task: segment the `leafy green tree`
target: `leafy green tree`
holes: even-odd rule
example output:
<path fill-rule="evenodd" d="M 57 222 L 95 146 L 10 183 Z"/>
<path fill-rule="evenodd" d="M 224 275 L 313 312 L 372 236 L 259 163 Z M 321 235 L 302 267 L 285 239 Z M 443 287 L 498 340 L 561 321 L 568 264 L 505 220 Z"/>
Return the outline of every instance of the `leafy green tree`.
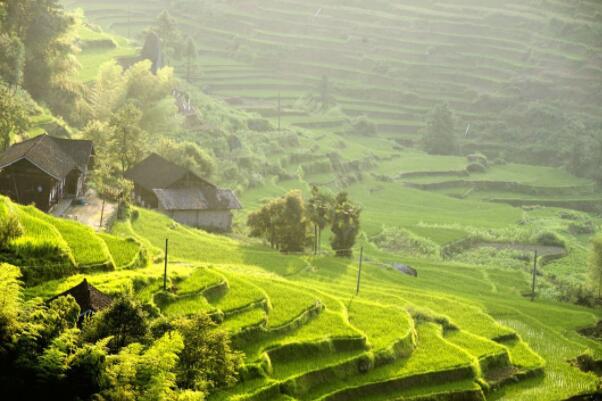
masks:
<path fill-rule="evenodd" d="M 302 251 L 305 246 L 307 238 L 307 219 L 305 213 L 305 207 L 302 195 L 300 191 L 291 191 L 283 197 L 272 200 L 265 205 L 259 210 L 249 215 L 247 223 L 251 231 L 251 236 L 266 238 L 272 246 L 284 252 L 295 252 Z"/>
<path fill-rule="evenodd" d="M 431 154 L 439 154 L 441 155 L 454 154 L 457 149 L 456 139 L 454 131 L 454 125 L 453 116 L 447 104 L 443 104 L 434 108 L 428 121 L 423 140 L 424 149 Z"/>
<path fill-rule="evenodd" d="M 184 318 L 174 322 L 174 327 L 182 334 L 184 341 L 184 348 L 179 355 L 178 374 L 178 387 L 199 391 L 206 391 L 236 383 L 238 371 L 243 362 L 242 354 L 233 350 L 228 335 L 224 330 L 217 330 L 217 326 L 207 314 L 198 314 L 188 318 Z"/>
<path fill-rule="evenodd" d="M 70 34 L 74 26 L 75 18 L 65 13 L 59 0 L 4 0 L 6 13 L 2 26 L 5 33 L 9 35 L 18 37 L 24 46 L 25 52 L 25 62 L 23 66 L 23 85 L 33 98 L 48 103 L 53 110 L 64 117 L 71 119 L 77 119 L 78 104 L 81 99 L 82 86 L 77 77 L 78 64 L 74 56 L 73 38 Z M 13 47 L 17 55 L 13 60 L 18 60 L 19 51 Z"/>
<path fill-rule="evenodd" d="M 183 50 L 182 41 L 182 35 L 178 27 L 175 19 L 171 16 L 167 10 L 163 10 L 159 15 L 156 20 L 155 24 L 151 27 L 151 31 L 157 35 L 161 42 L 163 48 L 170 57 L 179 58 Z"/>
<path fill-rule="evenodd" d="M 598 297 L 602 299 L 602 234 L 600 234 L 592 239 L 592 246 L 590 252 L 589 263 L 589 267 L 590 279 L 592 283 L 592 287 L 598 287 Z"/>
<path fill-rule="evenodd" d="M 314 225 L 317 235 L 315 239 L 316 241 L 316 251 L 318 250 L 321 243 L 322 232 L 326 227 L 330 221 L 330 217 L 333 201 L 332 197 L 321 192 L 318 187 L 314 185 L 311 191 L 311 197 L 307 203 L 307 215 L 309 219 Z"/>
<path fill-rule="evenodd" d="M 168 401 L 177 400 L 178 394 L 176 386 L 176 369 L 179 359 L 178 355 L 185 346 L 182 337 L 176 330 L 165 334 L 147 349 L 138 343 L 131 344 L 121 350 L 119 354 L 108 356 L 106 370 L 101 381 L 101 390 L 100 394 L 105 401 Z M 199 393 L 197 400 L 202 400 Z"/>
<path fill-rule="evenodd" d="M 27 111 L 24 105 L 18 97 L 12 96 L 9 89 L 0 83 L 0 152 L 2 152 L 8 148 L 10 144 L 12 136 L 24 133 L 30 127 L 30 122 Z"/>
<path fill-rule="evenodd" d="M 184 141 L 177 141 L 167 138 L 162 138 L 157 147 L 157 153 L 164 157 L 164 158 L 189 169 L 203 177 L 210 177 L 215 173 L 216 163 L 214 158 L 203 149 L 195 143 Z"/>
<path fill-rule="evenodd" d="M 122 174 L 124 174 L 129 168 L 137 163 L 143 158 L 147 135 L 140 127 L 140 123 L 142 118 L 142 111 L 132 103 L 128 103 L 125 107 L 114 115 L 110 122 L 111 134 L 109 145 L 110 152 L 116 156 L 120 164 Z"/>
<path fill-rule="evenodd" d="M 328 76 L 324 75 L 321 80 L 319 88 L 320 96 L 320 106 L 322 111 L 328 110 L 334 103 L 334 99 L 332 95 L 332 89 L 330 81 Z"/>
<path fill-rule="evenodd" d="M 115 351 L 129 344 L 146 340 L 149 330 L 147 317 L 142 306 L 128 297 L 123 296 L 115 300 L 110 307 L 94 316 L 90 321 L 86 322 L 84 329 L 86 338 L 90 341 L 95 341 L 112 336 L 108 345 L 111 350 Z"/>
<path fill-rule="evenodd" d="M 342 192 L 337 195 L 333 206 L 331 228 L 333 235 L 331 239 L 331 245 L 337 256 L 344 257 L 348 257 L 352 256 L 352 249 L 354 245 L 360 229 L 360 219 L 361 209 L 349 201 L 347 193 Z"/>
<path fill-rule="evenodd" d="M 21 293 L 20 270 L 14 266 L 0 263 L 0 367 L 2 360 L 2 356 L 7 354 L 13 336 L 19 329 L 18 315 L 22 305 Z"/>
<path fill-rule="evenodd" d="M 14 93 L 23 80 L 23 73 L 25 62 L 25 49 L 23 43 L 19 37 L 14 34 L 4 33 L 0 33 L 0 79 L 5 81 L 12 89 Z"/>
<path fill-rule="evenodd" d="M 192 67 L 194 62 L 198 56 L 197 48 L 193 40 L 189 37 L 187 40 L 184 54 L 186 58 L 186 81 L 191 82 Z"/>

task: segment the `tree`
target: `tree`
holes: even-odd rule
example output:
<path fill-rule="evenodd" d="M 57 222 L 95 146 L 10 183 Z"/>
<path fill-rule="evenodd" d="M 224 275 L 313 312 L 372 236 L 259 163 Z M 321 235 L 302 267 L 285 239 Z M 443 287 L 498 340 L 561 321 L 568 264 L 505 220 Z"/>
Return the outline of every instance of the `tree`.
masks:
<path fill-rule="evenodd" d="M 17 36 L 25 48 L 25 61 L 23 67 L 23 85 L 33 98 L 48 103 L 53 110 L 65 117 L 76 118 L 77 105 L 82 95 L 82 85 L 77 78 L 78 64 L 74 56 L 73 36 L 69 35 L 74 26 L 75 20 L 72 16 L 65 13 L 59 0 L 4 0 L 6 13 L 3 25 L 4 32 L 10 36 Z"/>
<path fill-rule="evenodd" d="M 247 224 L 251 230 L 251 236 L 266 238 L 272 246 L 284 252 L 295 252 L 302 251 L 305 247 L 307 236 L 307 222 L 304 203 L 302 195 L 300 191 L 296 190 L 290 192 L 283 197 L 277 198 L 270 201 L 259 210 L 249 215 Z"/>
<path fill-rule="evenodd" d="M 176 386 L 176 369 L 179 359 L 178 355 L 184 347 L 182 336 L 176 331 L 170 331 L 157 340 L 146 350 L 141 344 L 135 343 L 123 348 L 118 355 L 112 355 L 107 358 L 107 366 L 101 382 L 101 399 L 109 401 L 169 401 L 178 399 L 178 392 Z M 197 394 L 196 400 L 202 400 L 202 394 Z"/>
<path fill-rule="evenodd" d="M 429 119 L 423 139 L 423 144 L 424 148 L 428 153 L 444 155 L 456 153 L 456 140 L 454 132 L 454 127 L 453 116 L 446 103 L 434 108 Z"/>
<path fill-rule="evenodd" d="M 23 71 L 25 63 L 25 49 L 23 43 L 18 36 L 14 34 L 0 33 L 0 60 L 0 79 L 5 81 L 12 89 L 14 93 L 23 80 Z"/>
<path fill-rule="evenodd" d="M 590 279 L 592 283 L 592 287 L 598 286 L 598 297 L 602 300 L 602 233 L 592 239 L 592 246 L 590 252 L 589 263 L 589 267 Z"/>
<path fill-rule="evenodd" d="M 315 247 L 316 253 L 321 243 L 321 234 L 328 224 L 330 220 L 330 215 L 332 208 L 333 199 L 329 196 L 323 193 L 321 193 L 318 187 L 314 185 L 311 191 L 311 197 L 307 203 L 307 215 L 310 221 L 314 224 L 316 236 L 315 240 L 316 242 Z"/>
<path fill-rule="evenodd" d="M 159 14 L 155 23 L 151 28 L 151 32 L 155 33 L 160 40 L 162 46 L 171 57 L 179 58 L 183 49 L 182 48 L 182 35 L 175 20 L 166 9 Z"/>
<path fill-rule="evenodd" d="M 140 128 L 140 121 L 142 117 L 142 113 L 138 107 L 131 103 L 129 103 L 120 111 L 115 114 L 110 122 L 111 132 L 110 144 L 109 148 L 111 153 L 117 156 L 120 163 L 122 175 L 132 166 L 140 161 L 144 154 L 144 146 L 146 142 L 147 133 Z"/>
<path fill-rule="evenodd" d="M 197 49 L 193 40 L 189 37 L 187 40 L 185 49 L 186 65 L 186 81 L 191 82 L 192 63 L 196 59 L 198 55 L 197 53 Z"/>
<path fill-rule="evenodd" d="M 29 127 L 30 123 L 26 108 L 18 97 L 12 96 L 8 88 L 0 83 L 0 152 L 2 152 L 8 148 L 10 144 L 12 136 L 24 133 Z"/>
<path fill-rule="evenodd" d="M 211 177 L 215 171 L 215 162 L 214 158 L 198 145 L 192 142 L 182 141 L 177 141 L 167 138 L 162 138 L 157 147 L 157 153 L 169 160 L 177 164 L 187 168 L 201 176 L 206 177 Z"/>
<path fill-rule="evenodd" d="M 319 89 L 320 95 L 320 106 L 322 111 L 326 111 L 331 107 L 334 102 L 331 92 L 331 84 L 328 76 L 324 75 L 322 78 Z"/>
<path fill-rule="evenodd" d="M 144 341 L 148 333 L 149 328 L 146 315 L 141 305 L 128 297 L 122 296 L 115 300 L 108 308 L 94 316 L 90 321 L 86 322 L 84 329 L 86 338 L 90 341 L 96 341 L 111 336 L 112 338 L 108 345 L 112 351 L 116 351 L 129 344 L 136 342 Z"/>
<path fill-rule="evenodd" d="M 352 249 L 355 243 L 360 227 L 360 219 L 361 209 L 349 201 L 347 193 L 341 192 L 336 197 L 333 208 L 332 216 L 331 229 L 333 236 L 331 239 L 331 245 L 337 256 L 344 257 L 348 257 L 352 256 Z"/>
<path fill-rule="evenodd" d="M 182 334 L 184 341 L 184 347 L 179 356 L 178 372 L 177 381 L 180 388 L 202 391 L 211 390 L 219 387 L 228 386 L 236 383 L 239 369 L 243 362 L 242 354 L 233 350 L 227 332 L 218 329 L 216 325 L 207 314 L 197 314 L 187 318 L 180 319 L 174 322 L 174 327 Z"/>

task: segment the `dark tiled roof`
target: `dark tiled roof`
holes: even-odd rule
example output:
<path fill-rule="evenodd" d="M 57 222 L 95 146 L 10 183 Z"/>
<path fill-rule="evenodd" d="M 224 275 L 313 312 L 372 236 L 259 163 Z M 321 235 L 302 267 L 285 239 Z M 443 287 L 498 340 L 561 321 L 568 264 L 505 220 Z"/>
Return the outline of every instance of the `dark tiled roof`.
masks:
<path fill-rule="evenodd" d="M 224 210 L 241 209 L 242 207 L 240 203 L 232 191 L 227 189 L 205 188 L 206 189 L 194 188 L 175 188 L 173 189 L 154 189 L 153 191 L 157 197 L 161 207 L 166 210 Z"/>
<path fill-rule="evenodd" d="M 140 163 L 130 169 L 125 173 L 125 177 L 149 191 L 159 188 L 166 188 L 183 178 L 189 173 L 194 176 L 190 171 L 167 160 L 157 154 L 153 153 Z M 196 177 L 211 186 L 215 186 L 200 177 Z"/>
<path fill-rule="evenodd" d="M 32 139 L 13 145 L 0 156 L 0 169 L 8 166 L 23 159 L 27 160 L 49 175 L 60 180 L 64 178 L 72 171 L 77 168 L 81 171 L 84 171 L 93 152 L 93 146 L 91 141 L 81 140 L 74 140 L 57 138 L 46 135 L 41 135 Z"/>
<path fill-rule="evenodd" d="M 89 311 L 97 312 L 109 306 L 112 302 L 111 298 L 98 290 L 84 279 L 80 284 L 52 298 L 47 302 L 49 302 L 63 296 L 71 295 L 76 301 L 80 307 L 81 313 L 85 313 Z"/>

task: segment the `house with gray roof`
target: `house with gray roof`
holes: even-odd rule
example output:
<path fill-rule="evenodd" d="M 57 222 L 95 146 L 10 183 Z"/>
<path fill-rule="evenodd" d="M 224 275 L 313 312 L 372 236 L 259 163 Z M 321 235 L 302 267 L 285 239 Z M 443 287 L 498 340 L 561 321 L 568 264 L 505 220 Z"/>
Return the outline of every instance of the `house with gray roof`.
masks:
<path fill-rule="evenodd" d="M 126 172 L 125 177 L 134 183 L 134 196 L 136 203 L 144 207 L 158 210 L 180 223 L 210 231 L 226 232 L 231 231 L 234 210 L 243 208 L 232 190 L 219 188 L 214 184 L 188 170 L 169 161 L 154 153 Z"/>
<path fill-rule="evenodd" d="M 94 154 L 94 148 L 91 141 L 83 140 L 74 140 L 54 137 L 44 134 L 13 145 L 0 155 L 0 194 L 7 196 L 17 203 L 26 205 L 33 204 L 43 211 L 48 212 L 55 204 L 64 199 L 74 199 L 84 195 L 86 178 L 91 168 Z"/>

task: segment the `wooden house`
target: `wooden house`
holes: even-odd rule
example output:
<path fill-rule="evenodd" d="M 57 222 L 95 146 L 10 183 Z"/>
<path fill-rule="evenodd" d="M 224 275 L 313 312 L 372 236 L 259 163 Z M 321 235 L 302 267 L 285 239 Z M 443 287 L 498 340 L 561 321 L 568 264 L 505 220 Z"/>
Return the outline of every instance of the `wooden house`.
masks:
<path fill-rule="evenodd" d="M 166 160 L 157 154 L 151 154 L 150 156 L 126 172 L 125 177 L 134 183 L 134 197 L 137 204 L 153 209 L 157 209 L 180 223 L 212 231 L 227 232 L 231 230 L 232 226 L 233 210 L 241 209 L 242 207 L 232 190 L 219 188 L 210 182 L 198 176 L 189 170 Z"/>
<path fill-rule="evenodd" d="M 33 204 L 40 209 L 47 212 L 57 203 L 63 199 L 80 197 L 84 194 L 86 178 L 92 166 L 94 151 L 92 142 L 85 140 L 75 140 L 52 137 L 44 134 L 29 140 L 13 145 L 0 155 L 0 194 L 10 197 L 15 202 L 26 205 Z"/>

